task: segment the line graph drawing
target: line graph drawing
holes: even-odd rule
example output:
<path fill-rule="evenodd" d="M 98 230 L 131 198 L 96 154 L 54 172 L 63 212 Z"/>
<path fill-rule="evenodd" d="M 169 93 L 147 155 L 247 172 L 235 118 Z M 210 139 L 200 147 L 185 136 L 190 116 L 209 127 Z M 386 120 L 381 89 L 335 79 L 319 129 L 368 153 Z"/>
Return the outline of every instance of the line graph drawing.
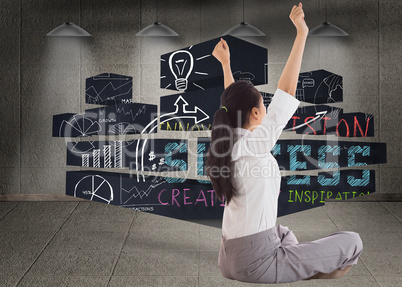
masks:
<path fill-rule="evenodd" d="M 91 104 L 104 104 L 109 105 L 115 103 L 123 103 L 128 100 L 131 100 L 132 96 L 132 77 L 121 75 L 109 73 L 103 73 L 86 79 L 86 88 L 85 95 L 86 103 Z"/>
<path fill-rule="evenodd" d="M 118 114 L 122 114 L 125 116 L 130 115 L 133 123 L 135 121 L 138 115 L 145 114 L 147 110 L 147 108 L 145 104 L 139 107 L 131 105 L 116 105 L 116 113 Z M 136 111 L 132 110 L 135 109 L 136 109 Z"/>
<path fill-rule="evenodd" d="M 73 114 L 61 114 L 53 116 L 53 137 L 84 137 L 96 135 L 138 134 L 142 129 L 142 128 L 156 117 L 157 111 L 157 105 L 140 103 L 131 103 L 125 104 L 111 105 L 99 108 L 87 109 L 85 113 Z"/>
<path fill-rule="evenodd" d="M 163 184 L 167 182 L 163 177 L 155 177 L 154 179 L 148 187 L 144 189 L 140 189 L 135 185 L 130 188 L 123 188 L 122 181 L 122 177 L 120 177 L 121 186 L 120 195 L 121 200 L 120 204 L 123 205 L 129 205 L 131 200 L 132 201 L 138 198 L 142 200 L 144 197 L 148 197 L 154 189 Z"/>

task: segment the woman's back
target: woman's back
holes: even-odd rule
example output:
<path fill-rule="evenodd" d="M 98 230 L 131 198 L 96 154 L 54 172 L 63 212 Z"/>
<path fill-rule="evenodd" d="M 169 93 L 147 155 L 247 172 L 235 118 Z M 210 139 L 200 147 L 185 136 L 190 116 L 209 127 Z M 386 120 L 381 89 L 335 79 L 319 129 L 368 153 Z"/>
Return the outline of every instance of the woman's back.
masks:
<path fill-rule="evenodd" d="M 237 193 L 231 200 L 229 204 L 225 206 L 222 227 L 222 235 L 227 239 L 236 238 L 256 233 L 270 228 L 276 225 L 277 211 L 277 205 L 280 188 L 281 177 L 279 168 L 276 160 L 270 152 L 283 129 L 299 105 L 300 101 L 281 90 L 277 89 L 261 125 L 252 131 L 242 128 L 237 128 L 233 129 L 235 141 L 231 155 L 231 164 L 230 169 L 232 173 L 232 183 Z"/>

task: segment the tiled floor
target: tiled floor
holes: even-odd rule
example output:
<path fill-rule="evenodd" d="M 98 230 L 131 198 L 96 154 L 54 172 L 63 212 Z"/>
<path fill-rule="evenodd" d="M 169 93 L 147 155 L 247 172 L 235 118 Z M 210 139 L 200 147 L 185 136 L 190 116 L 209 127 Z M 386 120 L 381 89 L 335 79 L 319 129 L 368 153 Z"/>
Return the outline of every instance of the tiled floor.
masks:
<path fill-rule="evenodd" d="M 0 240 L 1 244 L 0 271 L 0 286 L 167 286 L 197 286 L 201 287 L 214 286 L 262 286 L 266 284 L 248 284 L 227 279 L 222 277 L 217 266 L 218 253 L 221 234 L 221 221 L 209 221 L 204 224 L 183 221 L 95 202 L 0 202 Z M 340 230 L 358 231 L 363 241 L 364 249 L 358 263 L 347 275 L 340 279 L 303 281 L 287 284 L 279 284 L 275 286 L 402 286 L 402 202 L 328 202 L 325 206 L 278 218 L 277 224 L 288 226 L 295 234 L 300 242 L 313 240 Z"/>

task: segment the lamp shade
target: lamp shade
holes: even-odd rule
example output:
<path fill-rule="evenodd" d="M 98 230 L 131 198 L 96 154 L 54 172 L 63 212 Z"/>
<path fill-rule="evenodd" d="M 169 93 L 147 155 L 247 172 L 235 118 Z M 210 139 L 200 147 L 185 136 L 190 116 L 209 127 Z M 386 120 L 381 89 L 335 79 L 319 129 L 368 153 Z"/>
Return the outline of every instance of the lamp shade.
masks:
<path fill-rule="evenodd" d="M 154 23 L 146 27 L 136 34 L 136 36 L 179 36 L 174 30 L 164 25 L 160 22 L 154 22 Z"/>
<path fill-rule="evenodd" d="M 91 36 L 89 33 L 80 27 L 76 25 L 72 22 L 65 22 L 65 23 L 57 27 L 48 33 L 47 36 L 52 36 L 71 37 L 82 37 Z"/>
<path fill-rule="evenodd" d="M 323 22 L 322 24 L 316 27 L 309 31 L 308 36 L 347 36 L 350 35 L 340 28 L 334 25 L 329 22 Z"/>
<path fill-rule="evenodd" d="M 265 34 L 260 30 L 254 26 L 245 22 L 241 22 L 241 23 L 237 25 L 226 31 L 223 35 L 242 36 L 265 36 Z"/>

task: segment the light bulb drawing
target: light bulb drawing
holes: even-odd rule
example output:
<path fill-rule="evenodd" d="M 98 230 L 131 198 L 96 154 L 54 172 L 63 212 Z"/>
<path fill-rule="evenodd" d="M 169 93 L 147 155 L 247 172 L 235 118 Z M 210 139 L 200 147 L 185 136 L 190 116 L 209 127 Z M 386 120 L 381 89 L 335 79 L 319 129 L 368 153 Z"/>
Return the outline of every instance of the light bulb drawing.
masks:
<path fill-rule="evenodd" d="M 182 92 L 187 89 L 188 82 L 188 78 L 193 70 L 194 62 L 193 57 L 191 53 L 185 50 L 180 50 L 171 54 L 169 58 L 169 66 L 171 71 L 175 78 L 175 85 L 177 90 Z"/>

